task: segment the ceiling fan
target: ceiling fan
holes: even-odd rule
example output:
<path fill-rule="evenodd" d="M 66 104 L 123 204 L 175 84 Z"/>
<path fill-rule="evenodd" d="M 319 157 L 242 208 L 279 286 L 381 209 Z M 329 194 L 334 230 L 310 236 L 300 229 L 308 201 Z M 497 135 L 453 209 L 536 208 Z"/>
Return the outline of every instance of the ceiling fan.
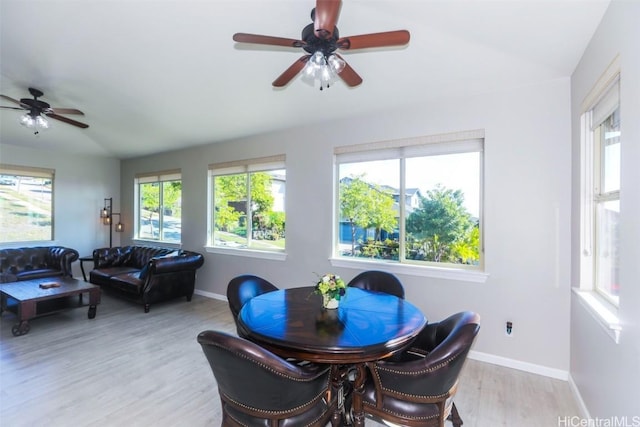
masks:
<path fill-rule="evenodd" d="M 312 23 L 303 28 L 301 40 L 244 33 L 234 33 L 233 40 L 237 42 L 300 48 L 307 52 L 287 69 L 272 83 L 274 87 L 282 87 L 289 83 L 294 77 L 304 69 L 304 74 L 321 82 L 320 89 L 327 87 L 336 75 L 340 78 L 349 86 L 353 87 L 362 83 L 362 79 L 335 50 L 352 50 L 369 48 L 406 45 L 409 41 L 410 35 L 407 30 L 402 30 L 367 34 L 345 37 L 340 37 L 336 26 L 341 8 L 341 0 L 316 0 L 316 6 L 311 13 Z"/>
<path fill-rule="evenodd" d="M 20 106 L 14 107 L 0 106 L 2 109 L 25 110 L 26 112 L 20 119 L 20 123 L 29 128 L 35 129 L 35 134 L 38 134 L 38 129 L 47 129 L 49 126 L 44 116 L 70 124 L 84 129 L 90 127 L 86 124 L 63 116 L 60 114 L 71 115 L 85 115 L 82 111 L 70 108 L 53 108 L 47 103 L 38 99 L 43 96 L 43 92 L 34 88 L 28 89 L 33 98 L 22 98 L 19 101 L 8 96 L 0 94 L 0 98 L 4 99 Z"/>

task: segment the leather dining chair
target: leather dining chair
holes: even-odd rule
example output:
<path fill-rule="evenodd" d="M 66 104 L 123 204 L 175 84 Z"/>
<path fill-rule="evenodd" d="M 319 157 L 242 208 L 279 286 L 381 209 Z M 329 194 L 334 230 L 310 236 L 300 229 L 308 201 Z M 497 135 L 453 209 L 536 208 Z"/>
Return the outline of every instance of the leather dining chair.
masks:
<path fill-rule="evenodd" d="M 268 292 L 278 290 L 277 287 L 265 279 L 254 275 L 247 274 L 238 276 L 230 280 L 227 287 L 227 296 L 229 307 L 237 325 L 237 317 L 243 305 L 250 299 L 258 295 Z"/>
<path fill-rule="evenodd" d="M 404 426 L 417 427 L 443 427 L 446 419 L 450 419 L 455 427 L 463 424 L 453 401 L 457 388 L 459 375 L 480 327 L 480 318 L 475 312 L 465 311 L 453 315 L 440 322 L 427 324 L 409 348 L 389 359 L 367 363 L 370 375 L 365 382 L 363 396 L 364 413 L 373 418 Z"/>
<path fill-rule="evenodd" d="M 331 393 L 331 373 L 330 366 L 313 364 L 301 366 L 290 363 L 255 343 L 223 332 L 208 330 L 200 333 L 197 338 L 209 363 L 216 381 L 222 407 L 222 427 L 260 426 L 265 427 L 296 427 L 300 426 L 325 427 L 336 411 L 336 393 Z"/>
<path fill-rule="evenodd" d="M 351 280 L 346 286 L 355 287 L 362 289 L 384 292 L 398 297 L 404 299 L 404 289 L 402 284 L 396 276 L 388 272 L 373 270 L 369 270 L 360 273 Z"/>

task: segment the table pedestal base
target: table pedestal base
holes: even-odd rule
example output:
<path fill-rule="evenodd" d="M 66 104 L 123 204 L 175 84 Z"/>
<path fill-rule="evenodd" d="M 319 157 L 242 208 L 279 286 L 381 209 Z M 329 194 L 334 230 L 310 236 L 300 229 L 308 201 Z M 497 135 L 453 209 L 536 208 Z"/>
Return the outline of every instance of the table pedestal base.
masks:
<path fill-rule="evenodd" d="M 365 418 L 363 406 L 363 399 L 364 385 L 366 377 L 366 363 L 360 363 L 355 366 L 357 370 L 354 383 L 352 412 L 353 420 L 353 426 L 358 427 L 364 427 L 364 420 Z"/>

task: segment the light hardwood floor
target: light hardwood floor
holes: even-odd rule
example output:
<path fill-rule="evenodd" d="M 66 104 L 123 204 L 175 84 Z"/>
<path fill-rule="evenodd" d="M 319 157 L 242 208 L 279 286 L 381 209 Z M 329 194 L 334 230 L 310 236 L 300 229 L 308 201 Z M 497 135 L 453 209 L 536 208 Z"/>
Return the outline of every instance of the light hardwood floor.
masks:
<path fill-rule="evenodd" d="M 210 299 L 196 295 L 189 304 L 184 299 L 151 306 L 151 313 L 145 314 L 141 306 L 103 294 L 96 318 L 89 321 L 86 308 L 76 309 L 36 319 L 31 322 L 31 331 L 25 336 L 13 337 L 10 330 L 16 319 L 11 313 L 3 313 L 0 326 L 0 425 L 4 427 L 41 426 L 53 427 L 62 426 L 219 426 L 221 418 L 219 398 L 214 378 L 196 338 L 198 333 L 209 328 L 235 333 L 235 327 L 226 302 Z M 461 377 L 459 390 L 455 400 L 465 427 L 535 427 L 558 426 L 558 417 L 578 415 L 579 411 L 565 382 L 472 360 L 468 360 Z M 367 420 L 367 426 L 380 426 L 375 422 Z"/>

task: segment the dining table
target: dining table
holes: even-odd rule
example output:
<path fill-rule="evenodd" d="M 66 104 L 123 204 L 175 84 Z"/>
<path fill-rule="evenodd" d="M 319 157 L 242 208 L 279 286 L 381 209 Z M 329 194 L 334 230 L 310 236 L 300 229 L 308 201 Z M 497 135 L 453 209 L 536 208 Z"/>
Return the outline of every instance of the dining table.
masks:
<path fill-rule="evenodd" d="M 366 363 L 387 358 L 407 347 L 427 324 L 427 319 L 417 307 L 404 299 L 389 294 L 352 287 L 347 287 L 345 295 L 340 298 L 338 309 L 323 309 L 321 296 L 315 293 L 313 286 L 282 289 L 258 295 L 245 303 L 238 316 L 238 331 L 246 338 L 257 343 L 282 357 L 333 365 L 335 372 L 344 372 L 345 368 L 354 368 L 352 411 L 351 420 L 356 427 L 364 426 L 364 413 L 362 403 L 362 395 L 366 378 Z M 331 421 L 334 426 L 339 425 L 343 416 L 342 375 L 334 375 L 333 387 L 338 395 L 338 410 Z"/>

